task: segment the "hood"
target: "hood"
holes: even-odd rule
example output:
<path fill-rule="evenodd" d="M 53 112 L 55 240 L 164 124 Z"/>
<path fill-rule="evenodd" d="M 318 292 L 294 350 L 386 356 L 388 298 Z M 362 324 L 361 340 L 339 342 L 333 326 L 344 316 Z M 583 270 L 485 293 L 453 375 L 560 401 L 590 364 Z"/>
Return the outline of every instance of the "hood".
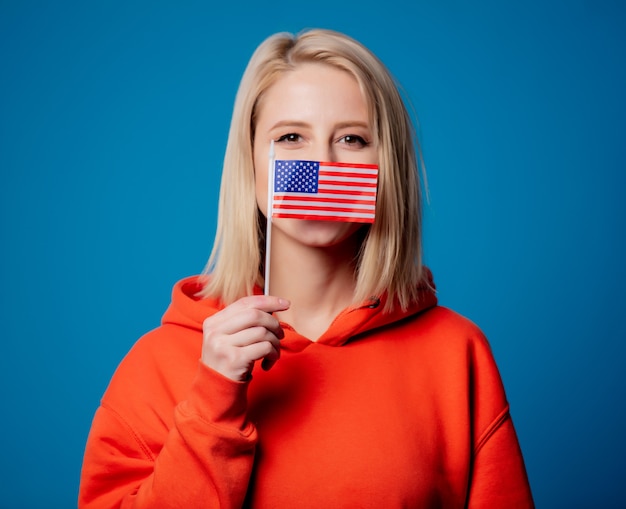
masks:
<path fill-rule="evenodd" d="M 327 330 L 315 343 L 331 346 L 340 346 L 352 340 L 357 340 L 358 336 L 373 330 L 406 319 L 438 304 L 431 272 L 427 270 L 427 282 L 420 286 L 418 299 L 404 311 L 396 304 L 391 312 L 384 312 L 386 294 L 379 299 L 373 298 L 358 305 L 348 307 L 337 315 Z M 177 282 L 172 291 L 172 301 L 162 319 L 162 324 L 172 324 L 200 331 L 204 320 L 224 307 L 218 299 L 199 298 L 197 295 L 203 287 L 201 276 L 193 276 Z M 288 324 L 282 323 L 285 334 L 280 346 L 288 350 L 302 350 L 313 342 L 299 334 Z M 262 289 L 257 288 L 255 292 L 262 293 Z"/>

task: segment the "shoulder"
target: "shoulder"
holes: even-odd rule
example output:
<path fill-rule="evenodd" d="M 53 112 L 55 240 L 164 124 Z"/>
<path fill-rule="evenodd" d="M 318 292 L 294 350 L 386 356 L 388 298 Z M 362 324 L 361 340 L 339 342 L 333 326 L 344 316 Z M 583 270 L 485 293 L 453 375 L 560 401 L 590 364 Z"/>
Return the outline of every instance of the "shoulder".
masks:
<path fill-rule="evenodd" d="M 444 307 L 438 306 L 427 312 L 426 319 L 431 321 L 435 333 L 437 348 L 443 351 L 439 366 L 447 375 L 446 388 L 456 387 L 468 394 L 476 432 L 485 430 L 501 416 L 508 412 L 508 403 L 502 379 L 488 339 L 480 328 L 472 321 L 463 315 Z"/>
<path fill-rule="evenodd" d="M 460 334 L 472 336 L 484 336 L 479 326 L 470 319 L 463 315 L 445 306 L 437 305 L 423 312 L 424 319 L 440 330 Z"/>
<path fill-rule="evenodd" d="M 469 381 L 473 389 L 480 391 L 494 392 L 493 396 L 503 401 L 503 389 L 500 375 L 489 340 L 478 325 L 468 318 L 448 308 L 441 306 L 436 306 L 424 312 L 417 321 L 422 322 L 416 332 L 417 343 L 422 343 L 421 350 L 427 354 L 437 364 L 439 369 L 449 374 L 451 380 L 464 381 Z"/>
<path fill-rule="evenodd" d="M 464 354 L 465 374 L 469 383 L 469 388 L 473 393 L 474 404 L 480 406 L 489 402 L 487 406 L 493 405 L 492 411 L 496 413 L 508 405 L 498 366 L 494 357 L 490 343 L 488 339 L 480 328 L 472 321 L 463 315 L 444 307 L 437 306 L 433 311 L 432 321 L 439 327 L 439 335 L 441 343 L 449 343 L 456 346 Z"/>
<path fill-rule="evenodd" d="M 145 334 L 135 342 L 118 366 L 103 398 L 103 404 L 119 408 L 126 408 L 132 403 L 139 405 L 144 401 L 154 404 L 166 401 L 170 404 L 175 403 L 185 395 L 196 373 L 202 345 L 202 320 L 217 310 L 215 302 L 199 297 L 198 293 L 202 286 L 199 276 L 192 276 L 181 280 L 174 285 L 171 302 L 163 317 L 161 325 Z"/>
<path fill-rule="evenodd" d="M 161 366 L 165 367 L 183 362 L 190 357 L 198 357 L 201 346 L 202 331 L 172 323 L 165 323 L 141 336 L 131 348 L 125 357 L 123 362 L 135 366 L 142 365 Z"/>
<path fill-rule="evenodd" d="M 491 355 L 491 349 L 487 338 L 479 326 L 470 319 L 463 315 L 444 306 L 436 305 L 417 316 L 414 322 L 415 326 L 419 327 L 422 337 L 429 337 L 437 343 L 438 347 L 443 347 L 447 345 L 452 348 L 475 349 L 482 351 L 486 354 Z"/>
<path fill-rule="evenodd" d="M 171 324 L 164 324 L 142 336 L 132 347 L 119 364 L 102 399 L 102 406 L 107 407 L 125 417 L 139 419 L 142 412 L 156 413 L 162 415 L 171 415 L 172 408 L 185 397 L 196 373 L 201 350 L 202 332 Z"/>
<path fill-rule="evenodd" d="M 469 318 L 457 312 L 442 306 L 437 306 L 432 309 L 432 314 L 430 318 L 433 322 L 434 326 L 438 328 L 438 332 L 441 339 L 453 342 L 460 342 L 464 344 L 469 355 L 469 361 L 473 363 L 491 363 L 495 364 L 491 347 L 489 340 L 479 326 Z"/>

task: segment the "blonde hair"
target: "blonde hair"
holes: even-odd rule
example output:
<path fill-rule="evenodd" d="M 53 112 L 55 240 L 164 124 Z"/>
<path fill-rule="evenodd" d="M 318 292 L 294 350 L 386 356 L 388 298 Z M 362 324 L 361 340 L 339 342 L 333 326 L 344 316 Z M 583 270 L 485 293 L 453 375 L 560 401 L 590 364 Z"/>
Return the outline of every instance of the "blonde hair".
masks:
<path fill-rule="evenodd" d="M 258 209 L 255 192 L 253 157 L 254 131 L 258 104 L 266 90 L 284 73 L 303 63 L 313 62 L 322 63 L 347 71 L 356 79 L 368 103 L 379 159 L 379 182 L 375 222 L 367 228 L 356 264 L 356 285 L 353 301 L 355 305 L 373 297 L 378 298 L 387 293 L 386 309 L 390 310 L 395 303 L 404 308 L 417 299 L 418 287 L 424 277 L 421 247 L 421 206 L 418 170 L 421 160 L 412 123 L 397 86 L 384 64 L 364 46 L 346 35 L 328 30 L 316 29 L 297 34 L 279 33 L 269 37 L 254 52 L 243 75 L 236 97 L 224 160 L 215 243 L 204 273 L 207 277 L 201 295 L 220 299 L 227 304 L 252 293 L 255 285 L 263 286 L 264 235 L 265 218 Z"/>

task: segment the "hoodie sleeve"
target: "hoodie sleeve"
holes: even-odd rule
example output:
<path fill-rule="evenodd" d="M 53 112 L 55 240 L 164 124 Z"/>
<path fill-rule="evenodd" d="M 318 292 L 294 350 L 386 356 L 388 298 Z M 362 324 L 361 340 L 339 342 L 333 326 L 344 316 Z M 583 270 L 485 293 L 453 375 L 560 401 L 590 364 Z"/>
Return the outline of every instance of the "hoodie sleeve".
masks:
<path fill-rule="evenodd" d="M 247 384 L 233 382 L 200 363 L 187 398 L 176 405 L 173 411 L 173 424 L 166 423 L 156 410 L 149 406 L 133 411 L 133 389 L 129 389 L 130 401 L 124 398 L 124 392 L 108 391 L 95 415 L 86 447 L 82 471 L 78 505 L 80 509 L 129 508 L 176 508 L 209 507 L 233 508 L 242 506 L 245 497 L 252 468 L 257 437 L 256 430 L 246 417 L 246 400 Z"/>
<path fill-rule="evenodd" d="M 511 417 L 507 408 L 494 422 L 492 427 L 487 430 L 483 441 L 478 444 L 479 449 L 475 452 L 473 470 L 471 479 L 469 509 L 485 509 L 503 507 L 514 509 L 533 509 L 534 505 L 521 452 Z"/>
<path fill-rule="evenodd" d="M 473 345 L 470 381 L 473 421 L 473 457 L 470 477 L 468 509 L 477 509 L 508 508 L 513 509 L 533 509 L 534 504 L 521 450 L 510 414 L 509 407 L 500 375 L 487 340 L 482 336 Z"/>

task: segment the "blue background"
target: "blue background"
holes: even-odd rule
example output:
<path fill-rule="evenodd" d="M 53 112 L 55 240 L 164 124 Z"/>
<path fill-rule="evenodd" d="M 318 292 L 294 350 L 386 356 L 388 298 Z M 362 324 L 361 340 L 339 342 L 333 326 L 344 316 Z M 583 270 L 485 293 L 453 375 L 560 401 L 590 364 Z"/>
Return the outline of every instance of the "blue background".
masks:
<path fill-rule="evenodd" d="M 74 508 L 84 444 L 97 403 L 119 361 L 139 336 L 158 324 L 176 280 L 202 270 L 212 244 L 220 170 L 236 86 L 251 52 L 269 33 L 319 26 L 341 30 L 362 41 L 381 57 L 398 79 L 419 120 L 430 191 L 426 213 L 425 257 L 435 274 L 441 302 L 476 321 L 490 338 L 508 393 L 537 505 L 546 508 L 626 507 L 624 412 L 625 299 L 626 165 L 626 9 L 622 1 L 594 0 L 502 2 L 498 1 L 228 2 L 214 9 L 208 2 L 40 2 L 1 0 L 0 5 L 0 122 L 1 356 L 0 508 Z"/>

